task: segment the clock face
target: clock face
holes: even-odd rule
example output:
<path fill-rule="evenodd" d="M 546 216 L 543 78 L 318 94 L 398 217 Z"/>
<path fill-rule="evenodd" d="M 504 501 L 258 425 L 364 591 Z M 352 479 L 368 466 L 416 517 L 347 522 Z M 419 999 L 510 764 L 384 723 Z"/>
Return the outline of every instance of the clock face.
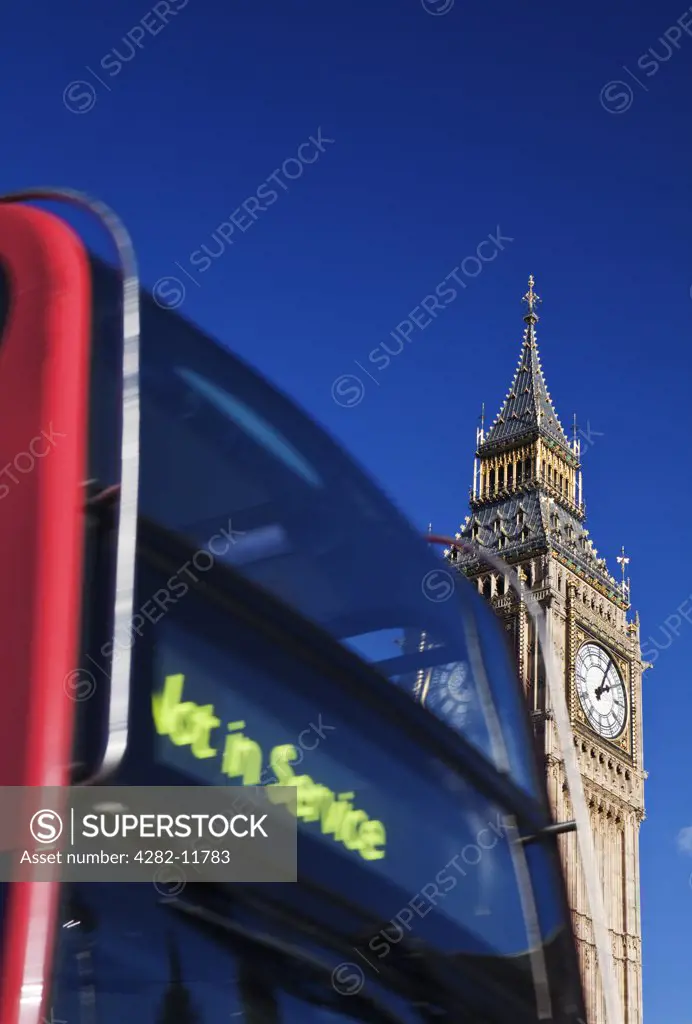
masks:
<path fill-rule="evenodd" d="M 467 723 L 473 697 L 470 669 L 466 662 L 458 662 L 431 669 L 421 702 L 433 713 L 455 729 L 461 731 Z"/>
<path fill-rule="evenodd" d="M 576 688 L 584 712 L 592 728 L 603 738 L 614 739 L 623 731 L 627 713 L 627 693 L 617 668 L 611 656 L 599 645 L 587 642 L 578 652 L 576 662 Z"/>

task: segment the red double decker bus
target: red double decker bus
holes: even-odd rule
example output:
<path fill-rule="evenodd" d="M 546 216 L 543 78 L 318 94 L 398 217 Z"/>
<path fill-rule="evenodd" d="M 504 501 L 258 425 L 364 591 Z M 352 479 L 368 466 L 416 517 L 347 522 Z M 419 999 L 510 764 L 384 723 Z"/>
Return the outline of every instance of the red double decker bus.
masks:
<path fill-rule="evenodd" d="M 224 885 L 185 878 L 173 892 L 155 884 L 27 881 L 3 883 L 0 1012 L 2 1024 L 214 1023 L 242 1016 L 254 1024 L 464 1021 L 488 1024 L 583 1020 L 584 1008 L 555 836 L 520 690 L 492 612 L 461 578 L 454 579 L 393 506 L 327 435 L 283 395 L 213 339 L 139 290 L 125 235 L 114 227 L 126 268 L 120 272 L 90 255 L 71 228 L 53 213 L 5 199 L 0 208 L 0 609 L 3 661 L 0 778 L 2 787 L 280 784 L 298 787 L 298 883 Z M 181 706 L 205 710 L 248 740 L 227 763 L 175 731 Z M 463 713 L 454 729 L 414 699 L 415 681 L 437 664 L 465 681 Z M 349 830 L 325 826 L 324 801 L 344 805 Z"/>

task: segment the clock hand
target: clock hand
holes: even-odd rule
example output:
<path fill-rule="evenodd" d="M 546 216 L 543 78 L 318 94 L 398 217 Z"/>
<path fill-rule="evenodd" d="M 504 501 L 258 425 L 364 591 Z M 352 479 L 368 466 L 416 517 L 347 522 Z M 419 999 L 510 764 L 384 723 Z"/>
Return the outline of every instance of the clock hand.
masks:
<path fill-rule="evenodd" d="M 609 662 L 603 675 L 600 686 L 595 689 L 594 693 L 598 701 L 603 694 L 603 693 L 609 691 L 610 687 L 605 685 L 605 681 L 612 662 Z"/>

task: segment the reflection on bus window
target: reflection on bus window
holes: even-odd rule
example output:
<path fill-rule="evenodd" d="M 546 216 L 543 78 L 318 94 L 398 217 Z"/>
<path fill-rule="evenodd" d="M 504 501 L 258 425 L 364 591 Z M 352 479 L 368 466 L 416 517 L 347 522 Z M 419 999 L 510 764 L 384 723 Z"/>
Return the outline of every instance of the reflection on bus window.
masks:
<path fill-rule="evenodd" d="M 421 1019 L 400 997 L 383 989 L 374 977 L 366 999 L 353 990 L 348 1000 L 331 981 L 340 959 L 324 948 L 316 956 L 314 939 L 310 947 L 298 932 L 286 952 L 261 943 L 267 923 L 245 918 L 244 925 L 250 938 L 219 933 L 176 912 L 177 901 L 164 898 L 152 884 L 93 884 L 66 888 L 58 945 L 58 954 L 48 1019 L 76 1024 L 229 1024 L 325 1024 L 332 1021 L 378 1024 L 415 1024 Z"/>
<path fill-rule="evenodd" d="M 275 424 L 269 423 L 238 398 L 213 383 L 199 374 L 184 367 L 176 367 L 176 373 L 192 387 L 264 448 L 272 453 L 313 487 L 320 488 L 323 482 L 313 468 L 279 432 Z"/>

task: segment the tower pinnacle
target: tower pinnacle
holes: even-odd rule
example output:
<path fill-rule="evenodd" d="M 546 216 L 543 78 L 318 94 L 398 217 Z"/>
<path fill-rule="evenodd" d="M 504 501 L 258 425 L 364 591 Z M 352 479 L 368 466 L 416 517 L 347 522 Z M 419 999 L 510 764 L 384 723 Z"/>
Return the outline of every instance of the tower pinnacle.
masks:
<path fill-rule="evenodd" d="M 623 597 L 628 598 L 629 596 L 629 582 L 626 578 L 626 571 L 627 567 L 630 562 L 630 558 L 625 556 L 625 549 L 623 545 L 621 548 L 621 554 L 616 559 L 617 562 L 621 569 L 622 575 L 622 581 L 621 588 Z"/>
<path fill-rule="evenodd" d="M 534 292 L 534 285 L 535 283 L 533 275 L 529 275 L 528 290 L 522 301 L 526 302 L 528 307 L 528 311 L 524 319 L 527 324 L 535 324 L 539 318 L 535 310 L 535 306 L 543 300 Z"/>
<path fill-rule="evenodd" d="M 625 556 L 625 549 L 623 545 L 621 548 L 621 553 L 616 559 L 617 563 L 620 565 L 623 578 L 623 584 L 625 578 L 626 568 L 630 561 L 630 558 Z"/>

